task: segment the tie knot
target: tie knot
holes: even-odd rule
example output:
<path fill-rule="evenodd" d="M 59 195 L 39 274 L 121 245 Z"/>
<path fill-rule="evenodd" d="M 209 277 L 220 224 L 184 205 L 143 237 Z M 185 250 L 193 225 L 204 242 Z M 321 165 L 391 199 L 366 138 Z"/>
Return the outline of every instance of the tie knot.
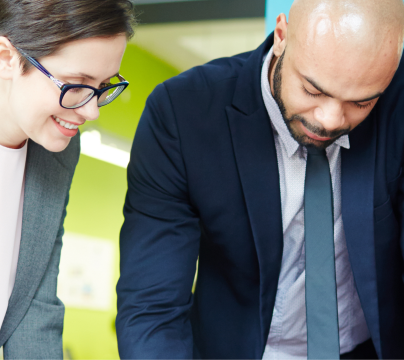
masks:
<path fill-rule="evenodd" d="M 325 149 L 320 149 L 316 147 L 312 146 L 308 146 L 306 147 L 308 154 L 312 155 L 321 156 L 326 156 L 326 152 Z"/>

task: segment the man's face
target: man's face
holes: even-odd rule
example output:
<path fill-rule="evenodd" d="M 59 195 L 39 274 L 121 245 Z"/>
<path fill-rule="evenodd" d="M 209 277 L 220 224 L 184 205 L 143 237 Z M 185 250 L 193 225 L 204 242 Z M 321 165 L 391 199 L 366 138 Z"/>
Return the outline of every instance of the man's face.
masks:
<path fill-rule="evenodd" d="M 367 50 L 361 57 L 359 48 L 356 55 L 350 55 L 348 51 L 343 52 L 336 49 L 329 48 L 317 49 L 296 46 L 291 49 L 287 47 L 275 65 L 272 85 L 274 98 L 279 106 L 285 122 L 294 139 L 302 145 L 323 148 L 327 147 L 343 135 L 347 134 L 365 120 L 391 81 L 397 67 L 397 62 L 387 58 L 383 53 L 370 55 Z"/>

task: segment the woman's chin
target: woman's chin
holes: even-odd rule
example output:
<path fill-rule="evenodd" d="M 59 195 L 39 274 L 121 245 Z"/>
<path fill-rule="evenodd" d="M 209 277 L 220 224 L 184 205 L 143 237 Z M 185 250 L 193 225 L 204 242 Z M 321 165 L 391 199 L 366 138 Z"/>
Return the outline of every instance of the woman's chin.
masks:
<path fill-rule="evenodd" d="M 59 140 L 50 140 L 50 139 L 47 141 L 38 142 L 38 144 L 44 147 L 47 151 L 58 153 L 56 152 L 61 152 L 66 149 L 69 144 L 71 139 L 69 138 L 65 138 L 67 139 Z"/>

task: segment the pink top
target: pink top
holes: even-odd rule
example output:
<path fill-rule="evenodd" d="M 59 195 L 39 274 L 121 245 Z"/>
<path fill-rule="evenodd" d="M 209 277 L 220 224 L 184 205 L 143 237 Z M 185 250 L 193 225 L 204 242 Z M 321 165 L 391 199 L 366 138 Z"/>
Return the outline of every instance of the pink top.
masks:
<path fill-rule="evenodd" d="M 28 142 L 21 149 L 12 149 L 4 147 L 0 145 L 0 329 L 3 322 L 15 281 L 21 236 L 24 190 L 24 179 Z"/>

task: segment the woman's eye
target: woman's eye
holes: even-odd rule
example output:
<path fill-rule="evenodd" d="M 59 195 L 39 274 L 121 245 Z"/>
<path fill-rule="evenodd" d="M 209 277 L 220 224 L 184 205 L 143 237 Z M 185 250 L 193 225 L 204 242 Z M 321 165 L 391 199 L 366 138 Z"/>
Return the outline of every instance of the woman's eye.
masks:
<path fill-rule="evenodd" d="M 302 87 L 303 91 L 309 96 L 315 98 L 317 98 L 321 96 L 323 94 L 319 93 L 321 94 L 313 94 L 308 91 L 303 85 Z"/>
<path fill-rule="evenodd" d="M 80 88 L 71 88 L 69 91 L 69 92 L 78 93 L 82 91 L 84 89 Z"/>
<path fill-rule="evenodd" d="M 101 83 L 100 88 L 100 89 L 104 89 L 103 88 L 113 85 L 110 83 Z"/>

